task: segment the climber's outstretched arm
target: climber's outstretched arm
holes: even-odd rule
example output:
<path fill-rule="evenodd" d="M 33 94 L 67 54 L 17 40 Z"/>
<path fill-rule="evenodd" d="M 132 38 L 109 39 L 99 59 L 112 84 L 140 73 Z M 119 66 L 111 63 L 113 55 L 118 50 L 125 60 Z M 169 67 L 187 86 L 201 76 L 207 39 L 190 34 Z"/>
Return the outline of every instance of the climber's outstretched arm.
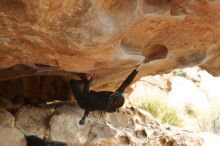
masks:
<path fill-rule="evenodd" d="M 135 77 L 141 68 L 142 66 L 142 64 L 141 64 L 137 66 L 137 68 L 132 71 L 124 81 L 121 85 L 116 91 L 116 92 L 123 93 L 126 88 L 128 87 Z"/>

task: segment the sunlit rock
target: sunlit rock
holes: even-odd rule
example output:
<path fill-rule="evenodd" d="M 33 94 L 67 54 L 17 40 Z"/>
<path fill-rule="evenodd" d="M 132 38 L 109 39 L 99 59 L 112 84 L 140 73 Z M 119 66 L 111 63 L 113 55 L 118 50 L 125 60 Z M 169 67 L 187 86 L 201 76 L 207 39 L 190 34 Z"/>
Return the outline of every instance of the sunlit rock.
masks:
<path fill-rule="evenodd" d="M 199 65 L 213 74 L 218 75 L 220 71 L 219 62 L 219 53 L 220 39 L 218 35 L 220 31 L 219 26 L 220 14 L 219 16 L 220 5 L 219 1 L 174 1 L 164 0 L 160 1 L 144 0 L 83 0 L 79 1 L 75 0 L 59 1 L 54 2 L 49 0 L 39 1 L 10 0 L 10 1 L 0 1 L 0 61 L 0 80 L 16 78 L 19 76 L 23 76 L 41 74 L 75 76 L 69 72 L 86 73 L 93 73 L 96 77 L 96 81 L 92 86 L 97 89 L 109 89 L 114 90 L 126 76 L 129 71 L 141 62 L 146 61 L 144 68 L 137 78 L 151 74 L 155 74 L 168 72 L 176 68 L 195 65 Z M 25 69 L 19 67 L 8 71 L 3 69 L 19 64 L 26 65 Z M 46 65 L 43 67 L 35 67 L 36 64 Z M 155 56 L 162 56 L 158 61 Z"/>

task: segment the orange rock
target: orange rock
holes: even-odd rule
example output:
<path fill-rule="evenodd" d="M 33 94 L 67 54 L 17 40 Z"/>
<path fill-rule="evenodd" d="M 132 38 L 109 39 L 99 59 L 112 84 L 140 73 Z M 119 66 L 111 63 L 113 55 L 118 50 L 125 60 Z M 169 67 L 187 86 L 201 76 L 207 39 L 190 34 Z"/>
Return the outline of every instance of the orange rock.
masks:
<path fill-rule="evenodd" d="M 42 71 L 47 70 L 47 74 L 66 75 L 71 72 L 84 73 L 93 73 L 97 78 L 92 88 L 99 89 L 103 89 L 114 90 L 128 74 L 130 70 L 147 58 L 154 58 L 145 64 L 144 68 L 137 78 L 151 74 L 166 73 L 176 68 L 189 66 L 198 65 L 215 75 L 220 75 L 219 57 L 220 51 L 220 29 L 219 25 L 220 15 L 220 2 L 216 0 L 212 1 L 204 0 L 199 1 L 175 0 L 141 0 L 137 1 L 131 0 L 74 0 L 58 1 L 46 0 L 42 1 L 38 0 L 33 1 L 17 0 L 13 0 L 7 1 L 5 0 L 0 2 L 0 69 L 0 79 L 3 80 L 2 73 L 7 79 L 11 79 L 27 75 L 25 71 L 19 71 L 19 68 L 11 71 L 11 74 L 6 75 L 4 69 L 18 64 L 27 65 L 41 64 L 56 67 L 49 70 L 45 67 Z M 164 55 L 164 58 L 157 60 L 152 55 Z M 65 72 L 56 72 L 57 68 Z M 167 51 L 167 55 L 162 53 Z M 34 71 L 38 72 L 39 68 Z"/>

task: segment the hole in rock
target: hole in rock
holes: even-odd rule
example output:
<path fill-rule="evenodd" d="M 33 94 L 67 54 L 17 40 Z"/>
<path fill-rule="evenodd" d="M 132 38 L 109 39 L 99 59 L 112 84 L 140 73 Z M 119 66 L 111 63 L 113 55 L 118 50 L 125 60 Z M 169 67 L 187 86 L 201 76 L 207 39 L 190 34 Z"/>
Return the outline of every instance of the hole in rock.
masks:
<path fill-rule="evenodd" d="M 143 129 L 141 130 L 137 130 L 135 131 L 135 135 L 138 137 L 147 137 L 147 134 L 145 130 Z"/>
<path fill-rule="evenodd" d="M 128 136 L 123 136 L 119 137 L 120 142 L 123 144 L 129 145 L 130 144 L 130 140 Z"/>
<path fill-rule="evenodd" d="M 145 58 L 145 62 L 153 61 L 153 60 L 165 58 L 167 56 L 168 52 L 168 50 L 166 46 L 164 45 L 156 44 L 150 47 L 145 48 L 144 53 Z"/>

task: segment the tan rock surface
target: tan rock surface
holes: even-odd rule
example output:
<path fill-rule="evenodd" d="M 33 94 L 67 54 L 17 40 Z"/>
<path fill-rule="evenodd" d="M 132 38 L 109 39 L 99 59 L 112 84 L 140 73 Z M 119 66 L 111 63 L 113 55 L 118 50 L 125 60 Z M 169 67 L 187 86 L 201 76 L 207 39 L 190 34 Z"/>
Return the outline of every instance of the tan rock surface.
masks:
<path fill-rule="evenodd" d="M 219 55 L 220 53 L 220 29 L 219 25 L 220 15 L 220 2 L 216 0 L 109 0 L 58 0 L 54 1 L 50 0 L 32 0 L 28 1 L 24 0 L 0 0 L 0 81 L 7 80 L 5 85 L 1 86 L 0 95 L 12 100 L 17 96 L 29 99 L 42 99 L 49 100 L 54 98 L 59 99 L 59 95 L 68 95 L 64 89 L 56 90 L 57 86 L 64 85 L 62 79 L 56 83 L 51 83 L 54 79 L 49 79 L 45 81 L 40 79 L 40 83 L 44 83 L 38 85 L 40 76 L 65 76 L 64 79 L 72 77 L 77 78 L 80 73 L 90 73 L 96 76 L 91 88 L 98 90 L 115 90 L 121 82 L 134 67 L 141 62 L 146 61 L 144 68 L 136 79 L 142 76 L 151 75 L 168 72 L 176 68 L 180 68 L 188 66 L 199 65 L 215 75 L 220 75 Z M 54 140 L 58 139 L 63 140 L 71 144 L 76 144 L 72 138 L 76 137 L 71 129 L 78 130 L 83 127 L 74 127 L 81 115 L 82 111 L 76 116 L 61 108 L 57 109 L 58 114 L 52 110 L 46 111 L 45 113 L 38 109 L 24 107 L 17 113 L 16 126 L 24 132 L 35 133 L 42 137 L 45 136 Z M 108 120 L 112 121 L 112 124 L 105 121 L 88 119 L 89 126 L 95 128 L 82 134 L 82 138 L 79 144 L 85 143 L 105 145 L 123 145 L 130 144 L 145 145 L 145 141 L 138 137 L 150 137 L 148 131 L 143 126 L 144 124 L 142 116 L 137 117 L 139 124 L 135 123 L 133 112 L 130 112 L 133 116 L 129 116 L 137 127 L 133 129 L 126 123 L 127 119 L 124 114 L 118 113 L 105 117 Z M 165 145 L 178 142 L 178 138 L 174 138 L 169 135 L 158 134 L 163 138 L 157 137 L 151 145 L 155 145 L 161 143 Z M 8 105 L 0 103 L 2 107 L 10 108 L 14 105 L 21 107 L 22 103 L 13 103 L 4 99 L 3 103 L 8 103 Z M 65 130 L 63 132 L 68 135 L 64 137 L 59 135 L 59 131 L 63 129 L 59 125 L 63 126 Z M 77 116 L 73 123 L 63 124 L 65 119 L 70 121 Z M 152 124 L 160 129 L 156 133 L 160 133 L 161 124 Z M 199 145 L 196 137 L 192 144 Z M 126 127 L 120 129 L 125 125 L 132 129 L 125 130 Z M 103 132 L 102 130 L 111 132 L 109 133 Z M 136 134 L 132 133 L 138 129 Z M 157 60 L 158 56 L 162 59 Z"/>
<path fill-rule="evenodd" d="M 67 104 L 62 104 L 54 107 L 54 112 L 52 113 L 47 111 L 51 111 L 52 107 L 43 107 L 39 108 L 23 107 L 18 113 L 16 117 L 16 127 L 22 131 L 27 134 L 35 134 L 41 137 L 51 140 L 66 142 L 70 146 L 91 146 L 95 145 L 104 146 L 116 146 L 114 145 L 123 146 L 127 145 L 138 146 L 165 146 L 173 144 L 173 145 L 178 146 L 186 145 L 187 146 L 200 146 L 203 144 L 203 140 L 195 133 L 191 131 L 182 130 L 178 128 L 168 125 L 162 124 L 156 121 L 151 115 L 146 112 L 142 110 L 131 107 L 122 108 L 120 112 L 112 114 L 107 114 L 101 117 L 99 113 L 95 112 L 90 114 L 84 126 L 79 125 L 78 123 L 83 114 L 83 110 L 78 107 L 75 103 L 69 103 Z"/>
<path fill-rule="evenodd" d="M 14 127 L 15 119 L 15 118 L 12 114 L 7 111 L 3 109 L 0 109 L 0 118 L 1 116 L 0 121 L 0 125 L 8 127 Z"/>
<path fill-rule="evenodd" d="M 97 77 L 93 87 L 97 89 L 114 89 L 120 82 L 134 66 L 141 62 L 146 58 L 145 68 L 139 76 L 168 72 L 175 68 L 197 65 L 201 66 L 213 74 L 219 75 L 220 71 L 219 60 L 220 48 L 220 33 L 219 20 L 220 2 L 217 0 L 195 0 L 191 1 L 183 0 L 85 0 L 68 0 L 64 1 L 60 0 L 55 1 L 47 0 L 42 1 L 38 0 L 33 1 L 17 0 L 1 0 L 0 5 L 0 69 L 1 67 L 0 76 L 1 80 L 22 76 L 37 74 L 55 74 L 70 75 L 65 71 L 87 73 L 93 73 Z M 164 58 L 153 62 L 155 55 L 165 56 Z M 26 64 L 27 66 L 17 67 L 4 70 L 4 69 L 19 64 Z M 55 67 L 37 67 L 32 65 L 39 64 L 54 66 Z"/>
<path fill-rule="evenodd" d="M 24 136 L 21 131 L 18 130 L 18 129 L 5 126 L 0 125 L 0 145 L 3 146 L 26 146 L 26 141 Z"/>
<path fill-rule="evenodd" d="M 37 135 L 42 138 L 44 137 L 44 136 L 47 131 L 48 121 L 49 123 L 48 119 L 53 113 L 54 110 L 49 108 L 47 109 L 43 109 L 32 107 L 22 107 L 16 114 L 16 119 L 15 126 L 19 129 L 24 133 L 27 135 Z"/>

